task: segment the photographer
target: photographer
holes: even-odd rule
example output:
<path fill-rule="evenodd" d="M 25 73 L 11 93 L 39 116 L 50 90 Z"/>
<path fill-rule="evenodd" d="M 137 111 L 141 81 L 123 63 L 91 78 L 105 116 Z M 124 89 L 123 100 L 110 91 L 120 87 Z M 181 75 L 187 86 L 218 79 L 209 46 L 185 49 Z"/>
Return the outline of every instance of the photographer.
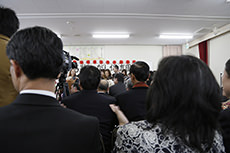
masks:
<path fill-rule="evenodd" d="M 70 56 L 69 53 L 63 50 L 63 58 L 64 64 L 63 62 L 63 67 L 60 74 L 59 73 L 58 80 L 56 85 L 56 89 L 55 91 L 58 102 L 59 101 L 60 103 L 63 98 L 68 96 L 71 95 L 71 86 L 75 83 L 78 78 L 77 79 L 76 73 L 78 70 L 78 66 L 76 60 L 80 60 L 78 58 L 74 56 Z M 67 76 L 68 70 L 69 71 L 68 78 Z"/>

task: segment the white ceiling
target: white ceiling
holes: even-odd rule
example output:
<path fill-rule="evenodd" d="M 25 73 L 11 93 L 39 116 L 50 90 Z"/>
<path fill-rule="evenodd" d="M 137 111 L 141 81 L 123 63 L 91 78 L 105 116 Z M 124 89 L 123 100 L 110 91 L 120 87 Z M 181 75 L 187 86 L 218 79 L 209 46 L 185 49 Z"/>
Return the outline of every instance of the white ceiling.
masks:
<path fill-rule="evenodd" d="M 230 24 L 230 3 L 226 3 L 225 0 L 1 0 L 0 2 L 3 6 L 11 8 L 15 10 L 20 20 L 20 28 L 38 25 L 47 27 L 58 33 L 63 35 L 62 39 L 65 45 L 165 45 L 186 43 L 187 40 L 163 40 L 158 38 L 160 33 L 193 33 L 195 39 L 213 30 L 215 28 L 219 28 L 227 24 Z M 96 32 L 128 32 L 132 36 L 128 39 L 95 39 L 90 36 Z"/>

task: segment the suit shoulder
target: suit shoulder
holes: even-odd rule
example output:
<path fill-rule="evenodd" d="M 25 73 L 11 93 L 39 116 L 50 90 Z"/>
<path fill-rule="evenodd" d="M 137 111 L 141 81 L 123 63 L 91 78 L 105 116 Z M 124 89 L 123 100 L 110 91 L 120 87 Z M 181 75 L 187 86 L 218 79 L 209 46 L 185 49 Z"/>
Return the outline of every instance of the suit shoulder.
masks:
<path fill-rule="evenodd" d="M 115 101 L 116 100 L 115 97 L 109 95 L 101 94 L 99 94 L 105 98 L 109 99 L 110 100 Z"/>
<path fill-rule="evenodd" d="M 99 97 L 104 100 L 107 101 L 115 101 L 117 100 L 113 97 L 109 95 L 98 94 L 98 98 Z"/>
<path fill-rule="evenodd" d="M 127 95 L 133 94 L 132 93 L 133 91 L 131 90 L 133 89 L 126 91 L 122 93 L 117 96 L 118 99 Z"/>
<path fill-rule="evenodd" d="M 65 118 L 65 120 L 70 120 L 68 121 L 76 122 L 78 125 L 79 123 L 86 124 L 91 124 L 89 125 L 98 124 L 99 122 L 99 121 L 96 117 L 87 115 L 81 113 L 68 108 L 63 108 L 64 112 L 63 115 Z"/>

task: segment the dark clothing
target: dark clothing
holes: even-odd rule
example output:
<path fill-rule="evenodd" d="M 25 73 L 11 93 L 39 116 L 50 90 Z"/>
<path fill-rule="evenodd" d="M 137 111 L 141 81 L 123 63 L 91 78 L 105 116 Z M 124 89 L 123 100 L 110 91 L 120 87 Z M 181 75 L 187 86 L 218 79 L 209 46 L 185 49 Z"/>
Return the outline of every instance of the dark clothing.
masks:
<path fill-rule="evenodd" d="M 230 108 L 229 108 L 225 110 L 220 113 L 220 117 L 219 121 L 222 129 L 223 131 L 223 137 L 225 149 L 226 153 L 230 153 Z"/>
<path fill-rule="evenodd" d="M 148 88 L 147 85 L 145 86 L 138 86 L 133 88 L 128 91 L 125 92 L 121 94 L 116 97 L 117 101 L 116 103 L 124 113 L 130 122 L 132 121 L 136 121 L 143 120 L 145 119 L 146 111 L 146 103 L 145 101 Z"/>
<path fill-rule="evenodd" d="M 102 135 L 105 146 L 106 152 L 110 152 L 111 148 L 111 132 L 114 128 L 114 126 L 116 123 L 116 116 L 112 111 L 109 106 L 109 104 L 111 104 L 115 103 L 115 99 L 113 99 L 109 98 L 104 95 L 98 94 L 96 90 L 84 90 L 77 94 L 75 94 L 65 98 L 62 102 L 69 108 L 75 110 L 84 114 L 94 116 L 98 118 L 100 123 L 100 131 Z"/>
<path fill-rule="evenodd" d="M 109 95 L 110 95 L 115 97 L 122 93 L 126 91 L 126 88 L 124 83 L 120 82 L 118 82 L 118 83 L 114 85 L 109 88 Z"/>
<path fill-rule="evenodd" d="M 115 104 L 116 102 L 116 98 L 106 93 L 102 93 L 101 92 L 97 93 L 108 98 L 111 99 L 111 102 L 114 102 L 109 104 Z"/>
<path fill-rule="evenodd" d="M 4 107 L 0 108 L 0 136 L 1 152 L 8 153 L 74 153 L 78 152 L 85 153 L 102 153 L 102 147 L 100 139 L 99 128 L 99 123 L 97 118 L 89 116 L 84 115 L 66 108 L 61 107 L 56 99 L 52 97 L 35 94 L 20 94 L 13 103 Z"/>

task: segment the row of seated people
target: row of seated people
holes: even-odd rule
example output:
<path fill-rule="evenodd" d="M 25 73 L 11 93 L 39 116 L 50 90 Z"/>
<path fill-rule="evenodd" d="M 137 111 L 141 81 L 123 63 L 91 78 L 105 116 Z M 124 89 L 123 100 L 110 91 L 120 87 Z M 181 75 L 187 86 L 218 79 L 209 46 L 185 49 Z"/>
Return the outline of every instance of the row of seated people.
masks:
<path fill-rule="evenodd" d="M 87 153 L 117 152 L 219 152 L 229 152 L 230 109 L 228 108 L 221 112 L 220 93 L 220 89 L 211 71 L 207 65 L 196 57 L 188 56 L 172 56 L 162 59 L 160 63 L 152 84 L 149 88 L 145 82 L 148 76 L 145 72 L 149 71 L 148 65 L 144 62 L 138 61 L 131 66 L 130 71 L 133 84 L 133 88 L 117 96 L 116 99 L 97 93 L 97 87 L 100 81 L 100 72 L 95 66 L 86 66 L 81 69 L 79 77 L 82 91 L 65 98 L 62 102 L 67 108 L 62 107 L 56 99 L 55 90 L 55 80 L 59 73 L 63 65 L 63 47 L 61 39 L 49 29 L 42 27 L 33 27 L 20 30 L 13 35 L 6 48 L 6 53 L 11 64 L 10 71 L 12 78 L 12 82 L 15 88 L 19 93 L 15 100 L 10 104 L 0 108 L 0 136 L 1 152 L 12 153 L 18 152 L 23 153 L 72 153 L 76 152 Z M 225 96 L 230 97 L 230 89 L 229 85 L 230 75 L 230 59 L 225 66 L 225 71 L 223 79 L 223 89 Z M 114 146 L 111 146 L 111 132 L 115 124 L 119 124 Z M 144 115 L 138 112 L 144 112 Z M 134 116 L 133 120 L 130 115 Z M 102 148 L 104 143 L 105 149 Z"/>

